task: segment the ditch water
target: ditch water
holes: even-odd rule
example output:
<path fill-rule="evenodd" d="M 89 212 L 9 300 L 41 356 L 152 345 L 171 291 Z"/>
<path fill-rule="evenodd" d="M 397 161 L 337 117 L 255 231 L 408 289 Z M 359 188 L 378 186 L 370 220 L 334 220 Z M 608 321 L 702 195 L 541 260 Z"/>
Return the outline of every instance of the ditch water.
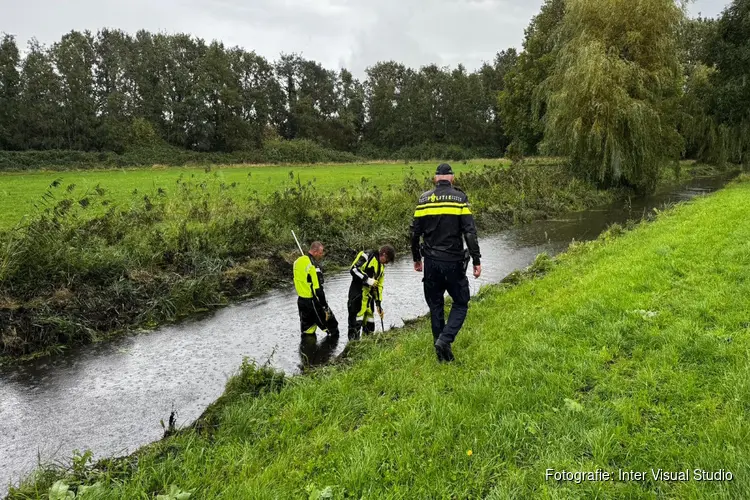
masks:
<path fill-rule="evenodd" d="M 67 351 L 63 354 L 0 370 L 0 495 L 7 493 L 7 487 L 34 469 L 38 463 L 67 463 L 74 450 L 92 449 L 97 457 L 125 455 L 163 435 L 160 419 L 166 422 L 172 410 L 177 410 L 177 425 L 191 424 L 222 393 L 227 378 L 236 371 L 245 355 L 261 364 L 270 359 L 273 366 L 289 374 L 299 374 L 303 355 L 313 364 L 324 364 L 342 352 L 346 344 L 346 303 L 350 277 L 346 272 L 326 278 L 326 294 L 344 332 L 339 341 L 329 341 L 321 333 L 317 343 L 301 342 L 294 288 L 273 291 L 256 299 L 223 308 L 209 316 L 147 333 Z M 480 280 L 469 279 L 473 294 L 483 285 L 497 283 L 514 270 L 528 266 L 541 251 L 553 255 L 565 250 L 572 240 L 582 241 L 594 239 L 611 224 L 642 218 L 648 211 L 720 189 L 727 183 L 727 178 L 701 178 L 655 196 L 540 221 L 481 238 L 483 274 Z M 428 311 L 421 291 L 421 276 L 413 271 L 410 256 L 405 255 L 387 269 L 383 305 L 386 315 L 386 329 L 403 325 L 403 320 L 417 318 Z"/>

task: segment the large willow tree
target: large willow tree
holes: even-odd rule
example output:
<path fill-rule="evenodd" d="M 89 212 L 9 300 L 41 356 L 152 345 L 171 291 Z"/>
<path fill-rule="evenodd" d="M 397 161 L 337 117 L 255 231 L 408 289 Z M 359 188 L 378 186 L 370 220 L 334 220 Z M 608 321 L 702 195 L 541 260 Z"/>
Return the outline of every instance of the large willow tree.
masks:
<path fill-rule="evenodd" d="M 547 104 L 545 146 L 549 151 L 569 156 L 580 174 L 605 186 L 630 185 L 644 192 L 654 190 L 661 167 L 680 156 L 681 140 L 676 127 L 682 75 L 678 51 L 677 32 L 685 11 L 672 0 L 568 0 L 559 55 L 554 72 L 546 82 L 543 93 Z"/>

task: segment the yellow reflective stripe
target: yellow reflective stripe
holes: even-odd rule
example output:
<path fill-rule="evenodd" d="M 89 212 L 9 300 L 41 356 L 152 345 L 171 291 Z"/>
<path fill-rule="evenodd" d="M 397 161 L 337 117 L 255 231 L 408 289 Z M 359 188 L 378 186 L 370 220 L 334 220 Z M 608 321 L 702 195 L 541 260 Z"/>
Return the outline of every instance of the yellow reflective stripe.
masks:
<path fill-rule="evenodd" d="M 433 216 L 444 215 L 454 215 L 458 216 L 465 215 L 471 215 L 471 212 L 469 208 L 464 206 L 463 208 L 453 207 L 449 207 L 433 208 L 417 210 L 414 216 L 417 217 Z"/>
<path fill-rule="evenodd" d="M 466 206 L 466 203 L 448 202 L 441 202 L 437 203 L 431 203 L 419 205 L 417 206 L 417 210 L 432 208 L 437 207 L 458 207 L 460 208 Z"/>

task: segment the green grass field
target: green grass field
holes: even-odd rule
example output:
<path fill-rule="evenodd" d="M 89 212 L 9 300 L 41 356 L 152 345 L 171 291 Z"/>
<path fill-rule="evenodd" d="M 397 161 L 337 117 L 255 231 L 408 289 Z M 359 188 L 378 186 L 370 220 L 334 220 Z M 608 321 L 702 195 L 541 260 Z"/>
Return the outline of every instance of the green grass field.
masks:
<path fill-rule="evenodd" d="M 136 465 L 88 473 L 86 483 L 102 482 L 97 498 L 144 498 L 168 492 L 191 491 L 194 498 L 740 498 L 750 498 L 750 376 L 748 355 L 750 344 L 750 178 L 743 183 L 661 214 L 656 221 L 619 236 L 612 229 L 596 242 L 575 246 L 551 266 L 545 277 L 484 290 L 472 304 L 467 322 L 454 347 L 457 361 L 447 366 L 436 363 L 427 322 L 355 345 L 345 363 L 286 381 L 282 389 L 254 396 L 253 389 L 269 384 L 268 373 L 247 368 L 229 383 L 227 397 L 211 411 L 214 432 L 185 431 L 140 451 Z M 731 471 L 732 482 L 680 481 L 667 482 L 652 480 L 651 469 L 670 471 Z M 546 480 L 547 470 L 613 472 L 615 480 L 577 483 Z M 51 482 L 42 482 L 10 497 L 26 498 L 46 495 Z M 619 471 L 647 471 L 643 481 L 619 481 Z M 68 476 L 67 483 L 75 487 L 78 479 Z"/>
<path fill-rule="evenodd" d="M 271 193 L 290 183 L 290 171 L 304 183 L 314 181 L 317 189 L 330 191 L 360 186 L 362 178 L 367 178 L 370 185 L 376 185 L 382 190 L 401 184 L 405 176 L 412 172 L 419 177 L 430 177 L 438 163 L 379 163 L 374 164 L 302 165 L 274 166 L 229 166 L 213 167 L 207 175 L 205 167 L 162 167 L 135 169 L 89 171 L 67 171 L 59 172 L 47 171 L 6 173 L 0 174 L 0 229 L 12 227 L 25 215 L 33 211 L 35 203 L 39 201 L 53 181 L 60 180 L 63 186 L 75 185 L 74 195 L 80 196 L 99 185 L 107 190 L 107 197 L 116 203 L 127 199 L 136 188 L 141 192 L 155 192 L 159 187 L 169 192 L 173 189 L 178 178 L 198 180 L 215 175 L 226 184 L 238 183 L 242 192 L 264 194 Z M 463 164 L 457 161 L 453 166 L 458 173 L 486 165 L 509 164 L 502 160 L 474 160 Z"/>

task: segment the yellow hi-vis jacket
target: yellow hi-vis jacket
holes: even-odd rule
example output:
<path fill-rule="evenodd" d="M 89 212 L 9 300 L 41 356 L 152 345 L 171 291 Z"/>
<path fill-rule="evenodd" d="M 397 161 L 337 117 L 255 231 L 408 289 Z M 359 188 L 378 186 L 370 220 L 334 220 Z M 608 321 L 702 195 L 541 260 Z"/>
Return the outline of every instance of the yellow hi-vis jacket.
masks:
<path fill-rule="evenodd" d="M 327 304 L 323 288 L 324 280 L 322 272 L 310 255 L 306 255 L 299 258 L 294 262 L 293 270 L 295 287 L 299 297 L 307 299 L 316 298 L 322 306 L 326 307 Z"/>
<path fill-rule="evenodd" d="M 367 278 L 373 278 L 376 282 L 377 292 L 375 298 L 375 302 L 379 305 L 382 300 L 384 277 L 384 265 L 379 262 L 379 254 L 376 250 L 367 252 L 363 251 L 358 254 L 351 267 L 350 272 L 355 280 L 359 280 L 364 288 Z"/>

